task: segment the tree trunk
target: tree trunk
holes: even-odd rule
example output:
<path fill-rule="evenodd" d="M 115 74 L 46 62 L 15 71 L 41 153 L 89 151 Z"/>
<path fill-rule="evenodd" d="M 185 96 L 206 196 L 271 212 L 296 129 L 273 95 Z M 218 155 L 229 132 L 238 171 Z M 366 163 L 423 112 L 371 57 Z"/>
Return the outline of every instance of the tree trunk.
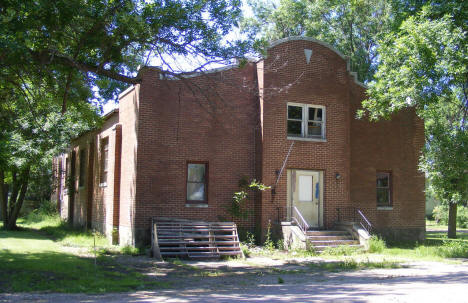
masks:
<path fill-rule="evenodd" d="M 30 173 L 29 167 L 25 169 L 18 182 L 19 184 L 16 186 L 21 189 L 19 189 L 19 195 L 16 200 L 16 201 L 10 199 L 10 207 L 12 208 L 11 212 L 8 217 L 8 223 L 6 226 L 6 230 L 11 230 L 16 229 L 16 222 L 23 204 L 25 196 L 27 191 L 29 179 L 29 171 Z"/>
<path fill-rule="evenodd" d="M 457 204 L 455 203 L 450 203 L 449 206 L 449 210 L 448 229 L 448 238 L 455 239 L 456 237 L 456 223 L 457 213 Z"/>
<path fill-rule="evenodd" d="M 8 219 L 7 202 L 7 198 L 8 198 L 4 191 L 5 190 L 4 181 L 4 171 L 2 170 L 0 170 L 0 204 L 1 212 L 3 223 L 5 229 L 8 224 Z"/>

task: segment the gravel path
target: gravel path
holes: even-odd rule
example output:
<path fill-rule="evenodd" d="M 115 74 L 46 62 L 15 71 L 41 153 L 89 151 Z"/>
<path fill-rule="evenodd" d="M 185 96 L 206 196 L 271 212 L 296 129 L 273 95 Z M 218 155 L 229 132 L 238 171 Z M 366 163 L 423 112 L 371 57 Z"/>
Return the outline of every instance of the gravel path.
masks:
<path fill-rule="evenodd" d="M 230 269 L 234 274 L 238 269 L 242 274 L 226 277 L 201 277 L 197 279 L 180 277 L 179 283 L 175 289 L 99 295 L 69 294 L 0 294 L 0 302 L 109 302 L 113 303 L 128 302 L 270 302 L 422 302 L 441 302 L 445 303 L 454 302 L 468 302 L 468 260 L 463 260 L 461 264 L 450 264 L 435 262 L 416 262 L 406 264 L 405 268 L 391 269 L 378 269 L 340 272 L 312 271 L 294 273 L 288 272 L 262 274 L 262 272 L 253 270 L 251 274 L 245 274 L 245 263 L 230 263 Z M 215 269 L 225 265 L 218 263 L 200 262 L 194 262 L 189 265 L 207 269 Z M 284 283 L 279 283 L 280 276 Z"/>

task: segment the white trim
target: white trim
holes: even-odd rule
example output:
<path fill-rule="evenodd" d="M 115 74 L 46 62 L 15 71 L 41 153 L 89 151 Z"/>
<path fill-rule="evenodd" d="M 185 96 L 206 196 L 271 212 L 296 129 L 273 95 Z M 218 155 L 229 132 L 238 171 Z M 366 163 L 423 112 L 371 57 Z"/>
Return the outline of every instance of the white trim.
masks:
<path fill-rule="evenodd" d="M 393 210 L 393 207 L 391 206 L 379 206 L 378 205 L 377 210 Z"/>
<path fill-rule="evenodd" d="M 367 87 L 364 83 L 360 82 L 357 78 L 357 73 L 353 71 L 350 70 L 350 61 L 348 57 L 344 55 L 339 51 L 328 43 L 315 39 L 311 37 L 301 36 L 290 36 L 292 37 L 288 37 L 271 42 L 267 49 L 268 50 L 283 43 L 290 41 L 308 41 L 316 43 L 325 47 L 331 50 L 344 60 L 346 61 L 347 70 L 353 79 L 355 83 L 356 84 L 366 89 L 367 89 Z"/>
<path fill-rule="evenodd" d="M 288 135 L 287 140 L 290 140 L 303 141 L 320 142 L 327 142 L 327 140 L 325 139 L 313 138 L 297 137 L 289 137 Z"/>
<path fill-rule="evenodd" d="M 200 208 L 208 208 L 208 204 L 206 203 L 187 203 L 186 202 L 185 207 Z"/>
<path fill-rule="evenodd" d="M 118 99 L 122 98 L 129 93 L 136 87 L 132 85 L 132 86 L 129 87 L 123 91 L 118 95 Z"/>

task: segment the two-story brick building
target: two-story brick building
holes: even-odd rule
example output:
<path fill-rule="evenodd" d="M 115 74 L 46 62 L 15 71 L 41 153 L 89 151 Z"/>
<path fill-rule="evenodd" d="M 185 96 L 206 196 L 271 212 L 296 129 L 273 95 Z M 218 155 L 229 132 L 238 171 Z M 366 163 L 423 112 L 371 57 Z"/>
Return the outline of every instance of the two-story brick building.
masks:
<path fill-rule="evenodd" d="M 269 223 L 275 228 L 280 221 L 290 220 L 294 211 L 300 212 L 309 225 L 316 228 L 332 228 L 340 213 L 351 207 L 359 208 L 372 223 L 375 229 L 383 233 L 420 239 L 424 237 L 424 175 L 418 171 L 418 161 L 424 141 L 424 123 L 410 110 L 401 112 L 387 121 L 371 122 L 354 118 L 367 91 L 349 70 L 348 62 L 340 53 L 324 43 L 305 37 L 294 37 L 277 41 L 271 45 L 264 59 L 241 66 L 221 69 L 177 79 L 168 77 L 158 68 L 148 67 L 141 69 L 142 82 L 120 93 L 118 109 L 107 115 L 103 126 L 78 138 L 71 143 L 70 151 L 55 158 L 56 175 L 60 176 L 53 196 L 58 202 L 62 216 L 77 225 L 95 228 L 122 244 L 132 244 L 149 241 L 151 217 L 168 217 L 210 221 L 233 220 L 242 228 L 264 232 Z M 249 218 L 241 220 L 232 218 L 227 211 L 240 178 L 258 179 L 272 188 L 253 195 L 247 205 L 253 212 Z M 72 180 L 67 187 L 66 177 Z"/>

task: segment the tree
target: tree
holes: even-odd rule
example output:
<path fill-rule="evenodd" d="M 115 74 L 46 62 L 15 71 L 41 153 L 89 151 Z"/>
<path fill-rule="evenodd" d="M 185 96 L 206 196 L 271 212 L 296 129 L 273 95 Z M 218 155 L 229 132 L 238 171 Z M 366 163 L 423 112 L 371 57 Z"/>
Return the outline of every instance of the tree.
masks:
<path fill-rule="evenodd" d="M 88 103 L 81 101 L 91 95 L 91 92 L 85 89 L 73 89 L 70 94 L 70 104 L 69 109 L 65 114 L 60 114 L 63 88 L 55 83 L 60 83 L 60 74 L 50 75 L 46 77 L 34 77 L 26 71 L 18 71 L 17 77 L 0 82 L 0 142 L 0 206 L 5 229 L 15 229 L 17 219 L 30 184 L 33 181 L 45 171 L 50 170 L 50 160 L 55 153 L 63 150 L 71 138 L 95 126 L 99 121 L 96 110 Z M 75 80 L 71 88 L 79 87 Z M 0 80 L 6 80 L 3 76 Z M 15 85 L 21 85 L 20 89 Z"/>
<path fill-rule="evenodd" d="M 239 0 L 222 0 L 218 1 L 192 0 L 147 1 L 141 0 L 50 0 L 25 1 L 5 0 L 0 7 L 0 205 L 5 228 L 13 229 L 30 183 L 48 165 L 53 154 L 64 149 L 68 140 L 100 123 L 94 105 L 101 106 L 105 100 L 116 98 L 118 91 L 127 85 L 141 83 L 138 67 L 150 64 L 156 59 L 164 73 L 181 78 L 187 73 L 204 70 L 210 63 L 227 63 L 233 58 L 242 57 L 250 48 L 250 41 L 228 40 L 224 37 L 236 25 L 241 13 Z M 181 56 L 192 57 L 192 70 L 183 72 L 174 64 Z"/>
<path fill-rule="evenodd" d="M 250 2 L 255 16 L 251 18 L 246 18 L 243 23 L 246 32 L 253 34 L 257 32 L 264 45 L 276 39 L 292 36 L 309 36 L 328 43 L 350 58 L 351 70 L 357 71 L 359 81 L 366 82 L 371 80 L 376 68 L 376 55 L 377 41 L 398 26 L 399 19 L 395 18 L 394 8 L 399 6 L 392 1 L 378 0 L 363 0 L 351 1 L 335 0 L 331 1 L 325 0 L 310 1 L 306 0 L 281 0 L 277 8 L 272 2 L 258 1 Z"/>
<path fill-rule="evenodd" d="M 0 8 L 0 68 L 20 70 L 27 65 L 36 73 L 46 70 L 50 72 L 58 70 L 65 72 L 66 77 L 65 88 L 69 87 L 78 70 L 87 77 L 87 87 L 99 87 L 103 99 L 115 98 L 119 88 L 129 84 L 138 84 L 141 80 L 137 72 L 138 66 L 149 64 L 152 57 L 157 56 L 162 66 L 167 72 L 176 76 L 181 76 L 168 58 L 179 55 L 199 58 L 202 63 L 198 66 L 194 66 L 192 71 L 200 71 L 210 62 L 221 62 L 244 55 L 250 45 L 248 41 L 229 41 L 223 40 L 226 34 L 236 25 L 241 13 L 239 0 L 223 0 L 219 1 L 191 0 L 187 1 L 175 0 L 164 1 L 124 0 L 60 0 L 56 1 L 42 0 L 35 1 L 29 0 L 24 1 L 6 0 Z M 68 88 L 62 98 L 62 112 L 66 111 Z"/>
<path fill-rule="evenodd" d="M 421 166 L 429 178 L 439 198 L 450 205 L 449 212 L 449 224 L 448 237 L 456 238 L 456 206 L 468 201 L 468 135 L 467 130 L 468 108 L 468 50 L 466 39 L 466 24 L 457 19 L 457 15 L 447 13 L 447 6 L 444 10 L 439 6 L 428 5 L 416 16 L 412 16 L 403 22 L 398 32 L 389 34 L 380 41 L 379 53 L 379 66 L 374 81 L 369 84 L 369 99 L 362 103 L 365 110 L 359 114 L 367 114 L 371 119 L 388 118 L 394 113 L 404 108 L 413 107 L 419 116 L 425 120 L 426 145 L 422 159 Z M 457 8 L 464 7 L 462 2 Z M 455 7 L 450 2 L 450 8 Z M 441 18 L 441 11 L 445 13 Z"/>

